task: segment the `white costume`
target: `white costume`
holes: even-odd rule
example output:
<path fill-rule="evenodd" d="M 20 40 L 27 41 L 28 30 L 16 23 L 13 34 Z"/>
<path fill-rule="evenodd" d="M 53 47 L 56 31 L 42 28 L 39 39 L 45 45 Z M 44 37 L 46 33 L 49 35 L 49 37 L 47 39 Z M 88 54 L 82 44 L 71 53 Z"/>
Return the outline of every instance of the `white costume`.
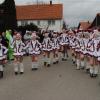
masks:
<path fill-rule="evenodd" d="M 59 39 L 59 37 L 53 37 L 52 39 L 52 43 L 53 55 L 54 59 L 53 57 L 53 64 L 57 64 L 59 61 L 59 56 L 58 58 L 59 54 L 58 53 L 60 48 Z M 57 34 L 56 33 L 56 35 L 57 35 Z"/>
<path fill-rule="evenodd" d="M 0 60 L 3 60 L 4 59 L 6 54 L 7 54 L 8 49 L 6 47 L 1 44 L 0 45 Z"/>
<path fill-rule="evenodd" d="M 94 43 L 93 39 L 89 39 L 89 40 L 87 44 L 87 54 L 91 56 L 93 56 L 93 53 L 95 49 L 94 47 Z"/>
<path fill-rule="evenodd" d="M 61 34 L 60 39 L 60 45 L 64 46 L 62 45 L 68 45 L 69 43 L 69 38 L 67 34 L 66 33 L 62 33 L 64 34 Z"/>
<path fill-rule="evenodd" d="M 97 46 L 97 50 L 98 60 L 100 63 L 100 41 L 99 41 Z"/>
<path fill-rule="evenodd" d="M 39 55 L 41 52 L 41 47 L 42 47 L 38 40 L 33 41 L 32 39 L 29 44 L 29 54 L 34 55 Z"/>
<path fill-rule="evenodd" d="M 13 41 L 12 45 L 13 51 L 14 49 L 14 54 L 15 58 L 14 67 L 15 75 L 17 75 L 19 70 L 20 74 L 23 74 L 24 72 L 24 67 L 22 61 L 23 57 L 22 59 L 24 52 L 25 48 L 26 50 L 25 44 L 21 41 L 23 40 L 19 39 L 17 41 L 17 39 Z M 16 38 L 21 38 L 21 36 L 22 35 L 18 34 L 17 33 Z"/>
<path fill-rule="evenodd" d="M 74 36 L 71 36 L 69 40 L 70 42 L 70 47 L 73 49 L 75 49 L 75 40 L 76 40 Z"/>
<path fill-rule="evenodd" d="M 13 40 L 12 47 L 14 50 L 14 56 L 23 56 L 25 48 L 25 44 L 20 40 L 15 40 L 14 42 Z"/>
<path fill-rule="evenodd" d="M 50 52 L 51 54 L 52 46 L 52 42 L 48 36 L 48 33 L 45 33 L 45 36 L 42 43 L 42 49 L 44 52 L 44 65 L 46 66 L 47 65 L 49 67 L 51 63 Z M 48 56 L 49 56 L 49 57 L 48 58 Z"/>
<path fill-rule="evenodd" d="M 80 52 L 81 50 L 80 43 L 81 39 L 80 41 L 79 37 L 76 37 L 75 44 L 75 50 L 76 52 Z"/>
<path fill-rule="evenodd" d="M 75 39 L 76 41 L 75 36 L 70 36 L 69 41 L 70 43 L 69 44 L 71 51 L 73 64 L 75 64 L 76 61 L 75 56 Z"/>
<path fill-rule="evenodd" d="M 97 34 L 95 33 L 93 33 L 90 38 L 89 43 L 88 41 L 88 45 L 87 48 L 88 46 L 87 51 L 88 53 L 92 58 L 90 59 L 91 63 L 93 64 L 90 64 L 90 76 L 93 77 L 97 76 L 98 72 L 98 65 L 96 64 L 97 62 L 98 52 L 97 51 L 97 47 L 100 40 L 97 38 Z M 92 59 L 94 60 L 92 62 L 91 59 Z"/>
<path fill-rule="evenodd" d="M 56 49 L 59 50 L 60 49 L 59 38 L 57 37 L 58 38 L 53 38 L 52 41 L 52 49 Z"/>
<path fill-rule="evenodd" d="M 42 43 L 42 47 L 43 51 L 51 51 L 52 49 L 52 42 L 48 36 L 46 39 L 45 37 Z"/>
<path fill-rule="evenodd" d="M 60 44 L 62 48 L 61 47 L 62 51 L 62 60 L 65 61 L 67 60 L 68 55 L 67 51 L 69 44 L 69 38 L 68 34 L 64 32 L 64 33 L 61 34 L 60 39 Z"/>
<path fill-rule="evenodd" d="M 3 71 L 4 71 L 2 62 L 5 57 L 5 56 L 7 53 L 8 49 L 1 44 L 0 45 L 0 74 L 1 74 L 0 76 L 2 79 L 3 75 Z"/>
<path fill-rule="evenodd" d="M 76 58 L 76 64 L 78 71 L 80 68 L 80 53 L 81 49 L 80 44 L 81 39 L 78 37 L 77 36 L 75 42 L 75 46 Z"/>
<path fill-rule="evenodd" d="M 29 54 L 31 54 L 33 58 L 34 56 L 37 60 L 39 58 L 36 58 L 38 54 L 39 55 L 41 52 L 41 47 L 42 47 L 38 40 L 33 40 L 35 41 L 31 40 L 29 44 Z M 32 61 L 32 70 L 37 70 L 39 65 L 38 62 L 38 60 L 34 61 L 36 60 Z"/>

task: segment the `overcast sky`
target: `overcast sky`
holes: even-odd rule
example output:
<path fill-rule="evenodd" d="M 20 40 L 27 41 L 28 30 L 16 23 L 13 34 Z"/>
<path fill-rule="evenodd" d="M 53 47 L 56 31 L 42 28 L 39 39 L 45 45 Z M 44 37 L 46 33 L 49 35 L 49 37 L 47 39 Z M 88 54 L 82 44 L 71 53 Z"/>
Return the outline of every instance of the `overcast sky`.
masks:
<path fill-rule="evenodd" d="M 64 8 L 64 12 L 63 16 L 64 14 L 64 19 L 68 25 L 72 26 L 76 25 L 74 26 L 79 25 L 77 24 L 81 21 L 85 21 L 90 20 L 88 21 L 93 21 L 93 20 L 98 12 L 99 14 L 100 12 L 100 0 L 52 0 L 54 4 L 55 3 L 63 3 Z M 26 4 L 31 4 L 37 1 L 37 0 L 15 0 L 15 1 L 17 5 Z M 38 0 L 39 1 L 43 1 L 48 2 L 51 0 Z"/>

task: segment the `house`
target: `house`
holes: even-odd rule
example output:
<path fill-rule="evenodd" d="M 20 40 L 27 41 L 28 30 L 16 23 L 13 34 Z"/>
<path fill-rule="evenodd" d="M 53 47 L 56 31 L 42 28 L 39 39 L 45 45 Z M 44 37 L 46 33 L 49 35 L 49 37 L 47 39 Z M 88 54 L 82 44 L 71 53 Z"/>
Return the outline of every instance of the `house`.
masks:
<path fill-rule="evenodd" d="M 91 28 L 95 28 L 98 27 L 96 28 L 100 27 L 100 13 L 98 13 L 92 23 L 90 27 Z"/>
<path fill-rule="evenodd" d="M 83 21 L 84 22 L 80 22 L 78 26 L 78 29 L 81 30 L 87 30 L 91 25 L 91 24 L 88 20 L 87 22 Z"/>
<path fill-rule="evenodd" d="M 17 18 L 17 22 L 18 26 L 25 26 L 25 25 L 33 23 L 34 24 L 38 26 L 39 28 L 44 29 L 53 30 L 60 31 L 62 29 L 63 23 L 63 5 L 61 4 L 52 4 L 50 1 L 50 4 L 40 4 L 30 5 L 26 5 L 16 6 L 16 10 L 17 14 L 16 12 Z"/>

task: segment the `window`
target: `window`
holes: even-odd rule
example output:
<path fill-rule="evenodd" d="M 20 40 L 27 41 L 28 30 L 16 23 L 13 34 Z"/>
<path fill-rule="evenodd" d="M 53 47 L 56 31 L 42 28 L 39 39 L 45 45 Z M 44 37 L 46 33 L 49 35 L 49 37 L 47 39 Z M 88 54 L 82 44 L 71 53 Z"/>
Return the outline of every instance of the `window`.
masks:
<path fill-rule="evenodd" d="M 40 21 L 38 19 L 37 24 L 38 25 L 40 25 Z"/>
<path fill-rule="evenodd" d="M 48 25 L 55 25 L 55 20 L 48 20 Z"/>
<path fill-rule="evenodd" d="M 48 25 L 51 25 L 51 20 L 48 20 Z"/>
<path fill-rule="evenodd" d="M 26 21 L 21 21 L 21 25 L 24 26 L 28 25 L 28 22 Z"/>
<path fill-rule="evenodd" d="M 55 25 L 55 20 L 52 20 L 52 25 Z"/>

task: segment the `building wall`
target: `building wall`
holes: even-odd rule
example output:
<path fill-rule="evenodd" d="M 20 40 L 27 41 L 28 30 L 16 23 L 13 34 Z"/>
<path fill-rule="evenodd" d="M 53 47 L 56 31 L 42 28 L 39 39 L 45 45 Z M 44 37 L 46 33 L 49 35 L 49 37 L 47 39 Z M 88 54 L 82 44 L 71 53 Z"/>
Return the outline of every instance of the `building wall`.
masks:
<path fill-rule="evenodd" d="M 46 29 L 48 28 L 48 30 L 52 30 L 61 31 L 63 25 L 63 21 L 61 20 L 22 20 L 24 21 L 18 20 L 20 21 L 17 21 L 18 26 L 22 26 L 27 25 L 31 23 L 32 23 L 38 26 L 39 28 Z"/>

